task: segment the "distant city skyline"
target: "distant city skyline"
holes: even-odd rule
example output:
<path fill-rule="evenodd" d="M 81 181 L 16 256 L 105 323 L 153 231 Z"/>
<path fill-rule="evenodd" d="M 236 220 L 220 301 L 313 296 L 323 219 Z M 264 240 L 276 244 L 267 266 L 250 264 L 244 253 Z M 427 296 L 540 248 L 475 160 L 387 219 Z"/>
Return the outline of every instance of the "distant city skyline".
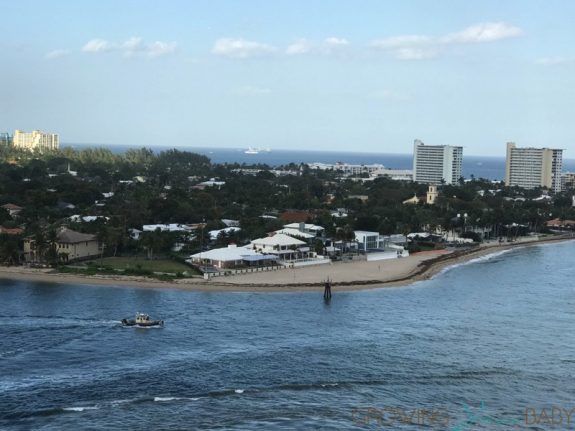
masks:
<path fill-rule="evenodd" d="M 61 142 L 140 146 L 297 149 L 411 154 L 415 138 L 431 145 L 464 146 L 464 155 L 505 156 L 506 143 L 512 141 L 523 147 L 566 148 L 565 158 L 570 158 L 575 129 L 571 126 L 575 57 L 572 27 L 575 3 L 567 1 L 445 2 L 339 1 L 225 1 L 199 2 L 138 0 L 85 2 L 0 0 L 4 18 L 3 25 L 0 112 L 0 133 L 38 129 L 60 134 Z"/>

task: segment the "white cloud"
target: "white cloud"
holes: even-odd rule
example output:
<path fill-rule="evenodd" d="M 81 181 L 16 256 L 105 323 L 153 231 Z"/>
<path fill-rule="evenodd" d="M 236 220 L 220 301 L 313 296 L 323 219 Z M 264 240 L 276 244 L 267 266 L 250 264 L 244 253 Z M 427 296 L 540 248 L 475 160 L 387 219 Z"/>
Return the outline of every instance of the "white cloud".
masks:
<path fill-rule="evenodd" d="M 436 57 L 439 53 L 439 51 L 453 45 L 457 45 L 481 43 L 493 42 L 505 39 L 517 37 L 522 35 L 523 31 L 518 27 L 507 24 L 503 22 L 497 22 L 493 23 L 481 23 L 470 26 L 459 32 L 453 33 L 438 37 L 426 35 L 405 35 L 390 37 L 373 41 L 370 45 L 374 48 L 392 52 L 396 58 L 403 60 L 422 60 Z"/>
<path fill-rule="evenodd" d="M 310 53 L 313 49 L 313 44 L 309 41 L 305 39 L 299 39 L 299 40 L 289 45 L 286 50 L 286 54 L 291 55 L 298 55 Z"/>
<path fill-rule="evenodd" d="M 331 37 L 324 39 L 324 43 L 326 46 L 335 47 L 342 47 L 347 46 L 349 45 L 349 41 L 343 38 Z"/>
<path fill-rule="evenodd" d="M 143 46 L 142 38 L 138 37 L 131 37 L 131 38 L 120 44 L 120 49 L 123 50 L 127 52 L 131 52 L 138 51 L 144 49 L 144 44 Z"/>
<path fill-rule="evenodd" d="M 66 56 L 67 55 L 70 53 L 69 50 L 61 49 L 57 49 L 47 53 L 45 56 L 46 59 L 54 59 Z"/>
<path fill-rule="evenodd" d="M 396 36 L 374 41 L 370 45 L 375 48 L 386 49 L 397 49 L 410 47 L 415 46 L 430 45 L 433 41 L 433 39 L 427 36 L 415 35 L 407 35 L 403 36 Z"/>
<path fill-rule="evenodd" d="M 109 51 L 115 48 L 114 47 L 113 44 L 105 40 L 99 39 L 92 39 L 83 46 L 82 51 L 87 52 L 93 53 Z"/>
<path fill-rule="evenodd" d="M 151 57 L 155 57 L 168 54 L 172 54 L 176 51 L 177 45 L 175 42 L 171 42 L 167 43 L 167 42 L 156 41 L 149 45 L 148 48 L 147 55 Z"/>
<path fill-rule="evenodd" d="M 523 34 L 522 30 L 518 27 L 512 26 L 502 22 L 495 23 L 481 23 L 468 27 L 460 32 L 447 35 L 443 39 L 443 43 L 460 43 L 458 44 L 472 43 L 491 42 L 509 38 L 517 37 Z"/>
<path fill-rule="evenodd" d="M 256 57 L 262 57 L 269 56 L 278 50 L 270 45 L 263 43 L 241 39 L 221 38 L 216 41 L 212 49 L 212 53 L 218 55 L 230 58 L 239 59 L 244 59 Z"/>
<path fill-rule="evenodd" d="M 132 37 L 123 42 L 112 42 L 101 39 L 94 39 L 88 42 L 83 46 L 82 51 L 90 53 L 95 53 L 115 51 L 123 53 L 123 55 L 128 57 L 135 56 L 142 56 L 151 58 L 173 53 L 176 51 L 177 45 L 175 42 L 164 42 L 158 41 L 147 44 L 139 37 Z"/>
<path fill-rule="evenodd" d="M 239 95 L 250 96 L 256 95 L 255 96 L 267 95 L 271 93 L 271 89 L 267 88 L 252 86 L 245 86 L 239 88 L 235 90 L 235 93 Z"/>
<path fill-rule="evenodd" d="M 300 39 L 288 46 L 286 50 L 286 54 L 291 55 L 297 55 L 317 53 L 324 54 L 331 54 L 342 51 L 344 49 L 350 46 L 350 44 L 348 40 L 344 38 L 332 37 L 328 37 L 321 42 L 315 43 L 306 39 Z"/>

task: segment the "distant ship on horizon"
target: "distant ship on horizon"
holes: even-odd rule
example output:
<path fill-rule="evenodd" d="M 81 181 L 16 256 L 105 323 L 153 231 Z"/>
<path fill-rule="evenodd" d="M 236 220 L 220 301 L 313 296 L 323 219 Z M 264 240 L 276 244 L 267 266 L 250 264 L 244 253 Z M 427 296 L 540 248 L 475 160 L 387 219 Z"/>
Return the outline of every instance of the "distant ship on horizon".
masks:
<path fill-rule="evenodd" d="M 262 149 L 262 148 L 249 147 L 248 149 L 243 152 L 246 154 L 258 154 L 263 151 L 264 152 L 271 152 L 271 149 L 269 148 Z"/>

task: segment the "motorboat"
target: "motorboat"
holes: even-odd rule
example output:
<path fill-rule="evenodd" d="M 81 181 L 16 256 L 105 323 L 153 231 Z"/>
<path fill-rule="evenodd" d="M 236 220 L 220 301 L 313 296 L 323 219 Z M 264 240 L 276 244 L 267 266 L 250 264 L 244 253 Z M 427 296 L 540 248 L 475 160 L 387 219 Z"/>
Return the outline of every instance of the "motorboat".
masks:
<path fill-rule="evenodd" d="M 122 319 L 121 322 L 123 326 L 147 327 L 160 327 L 164 325 L 164 320 L 154 320 L 150 318 L 150 316 L 144 313 L 137 312 L 134 319 Z"/>
<path fill-rule="evenodd" d="M 246 154 L 259 154 L 259 150 L 257 148 L 249 147 L 248 149 L 243 152 Z"/>

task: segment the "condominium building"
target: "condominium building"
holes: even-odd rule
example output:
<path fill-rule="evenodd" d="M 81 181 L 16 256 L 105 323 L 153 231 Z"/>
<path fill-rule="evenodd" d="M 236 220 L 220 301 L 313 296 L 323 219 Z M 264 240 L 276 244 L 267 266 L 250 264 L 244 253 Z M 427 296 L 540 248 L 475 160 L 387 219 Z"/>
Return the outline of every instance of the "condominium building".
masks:
<path fill-rule="evenodd" d="M 462 176 L 462 146 L 434 145 L 426 145 L 419 140 L 415 140 L 414 144 L 413 163 L 413 169 L 414 181 L 419 183 L 434 184 L 439 184 L 443 182 L 446 184 L 456 184 Z"/>
<path fill-rule="evenodd" d="M 41 151 L 48 150 L 55 150 L 59 148 L 59 136 L 55 134 L 44 133 L 37 130 L 30 132 L 24 132 L 20 130 L 16 130 L 13 137 L 13 147 L 30 150 L 37 150 Z"/>
<path fill-rule="evenodd" d="M 3 146 L 10 146 L 12 143 L 12 137 L 8 134 L 10 133 L 0 133 L 0 145 Z"/>
<path fill-rule="evenodd" d="M 562 190 L 566 190 L 575 189 L 575 173 L 573 172 L 566 172 L 562 174 L 561 178 Z"/>
<path fill-rule="evenodd" d="M 562 190 L 561 178 L 562 164 L 562 149 L 536 148 L 531 147 L 521 148 L 517 148 L 515 143 L 509 142 L 507 145 L 506 168 L 505 184 L 508 186 L 517 186 L 529 189 L 540 187 L 544 187 L 557 192 Z"/>

